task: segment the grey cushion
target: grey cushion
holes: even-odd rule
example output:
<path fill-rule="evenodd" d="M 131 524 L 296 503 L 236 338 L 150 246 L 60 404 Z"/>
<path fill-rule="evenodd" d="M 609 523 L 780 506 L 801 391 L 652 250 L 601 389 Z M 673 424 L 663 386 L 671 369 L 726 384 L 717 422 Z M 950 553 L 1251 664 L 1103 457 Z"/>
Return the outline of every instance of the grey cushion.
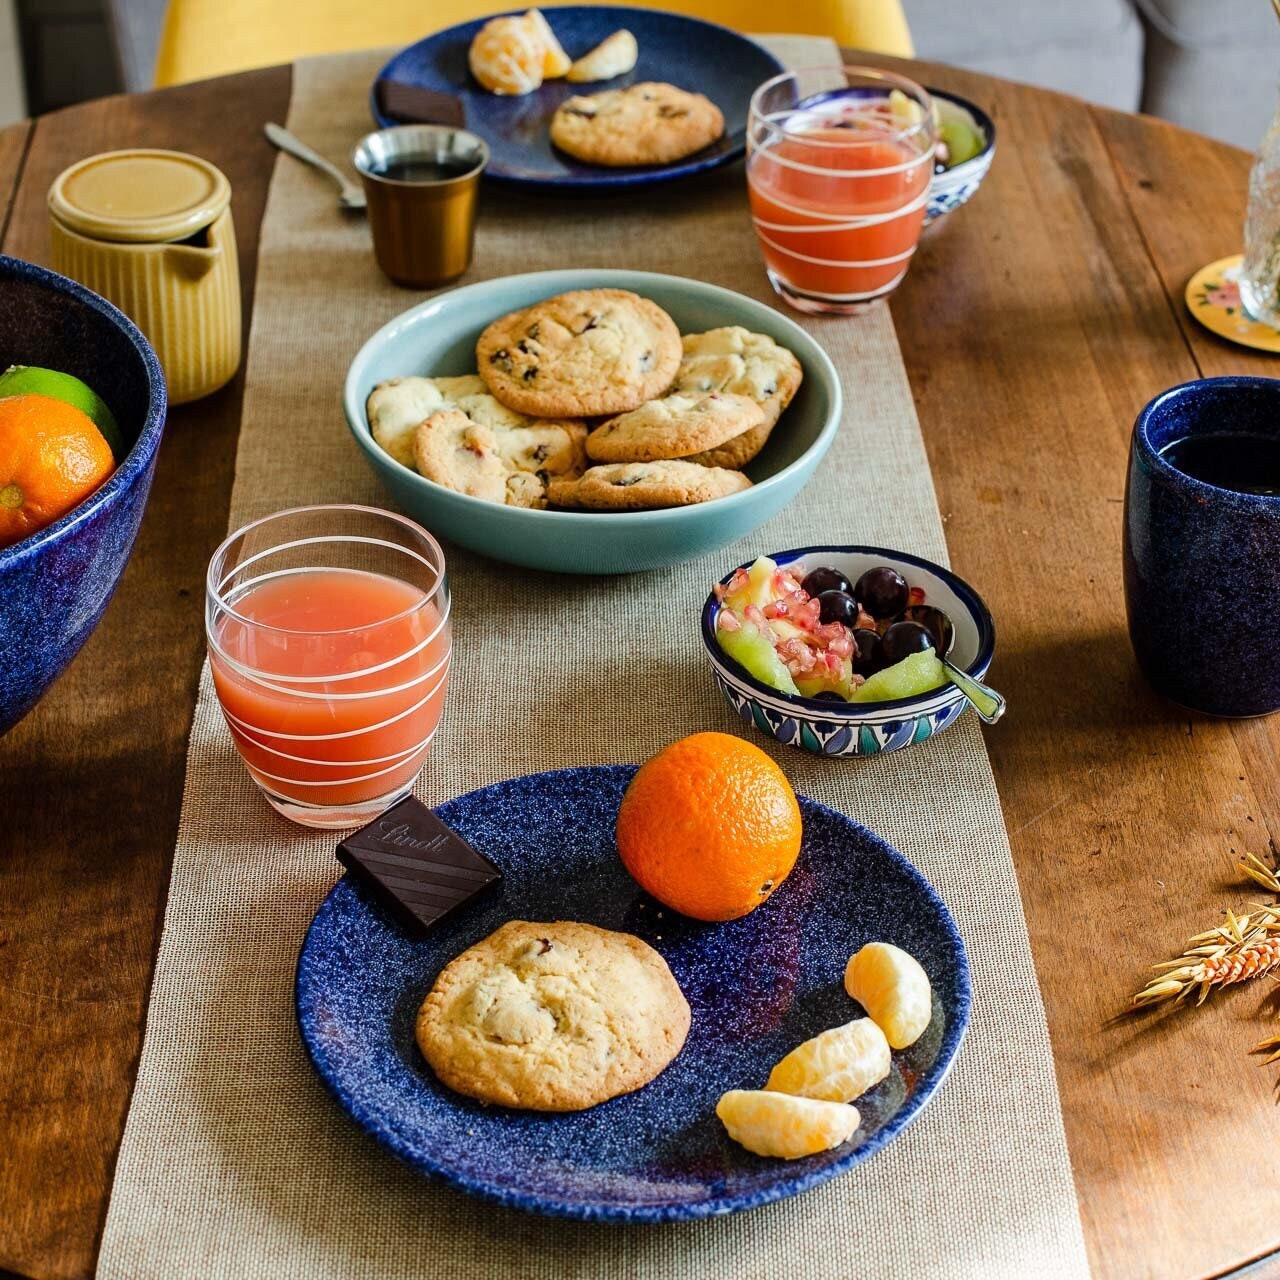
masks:
<path fill-rule="evenodd" d="M 1060 90 L 1127 111 L 1138 108 L 1142 79 L 1142 28 L 1127 0 L 916 0 L 903 1 L 919 57 Z"/>
<path fill-rule="evenodd" d="M 166 0 L 105 0 L 106 15 L 122 84 L 128 92 L 142 91 L 152 87 L 160 34 L 166 8 Z"/>
<path fill-rule="evenodd" d="M 1280 25 L 1272 8 L 1265 0 L 1135 0 L 1147 24 L 1178 46 L 1206 48 L 1260 44 L 1271 51 L 1273 64 L 1280 71 Z"/>
<path fill-rule="evenodd" d="M 1252 151 L 1258 145 L 1277 107 L 1276 86 L 1280 71 L 1280 26 L 1267 0 L 1138 0 L 1147 29 L 1146 82 L 1142 102 L 1143 110 Z"/>

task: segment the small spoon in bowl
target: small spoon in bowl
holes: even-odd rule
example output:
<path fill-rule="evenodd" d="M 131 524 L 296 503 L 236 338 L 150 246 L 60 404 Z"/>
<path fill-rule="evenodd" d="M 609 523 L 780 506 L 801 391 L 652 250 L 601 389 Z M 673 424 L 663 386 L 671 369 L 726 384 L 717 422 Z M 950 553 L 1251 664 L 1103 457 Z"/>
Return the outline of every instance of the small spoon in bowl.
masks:
<path fill-rule="evenodd" d="M 935 652 L 951 680 L 974 708 L 983 721 L 990 724 L 996 723 L 1006 711 L 1006 701 L 998 692 L 970 676 L 950 661 L 948 656 L 955 643 L 955 629 L 948 615 L 936 607 L 928 605 L 914 605 L 905 610 L 904 617 L 924 627 L 935 640 Z"/>

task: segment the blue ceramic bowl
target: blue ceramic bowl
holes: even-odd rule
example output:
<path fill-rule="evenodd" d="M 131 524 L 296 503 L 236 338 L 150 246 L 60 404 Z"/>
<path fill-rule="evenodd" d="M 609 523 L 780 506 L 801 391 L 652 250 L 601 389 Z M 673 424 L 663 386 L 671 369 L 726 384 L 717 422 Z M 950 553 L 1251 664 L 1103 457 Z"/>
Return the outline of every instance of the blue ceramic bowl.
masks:
<path fill-rule="evenodd" d="M 1124 581 L 1130 636 L 1140 666 L 1156 690 L 1185 707 L 1223 717 L 1255 716 L 1280 710 L 1280 495 L 1251 494 L 1216 487 L 1179 471 L 1161 454 L 1171 443 L 1191 435 L 1256 434 L 1280 442 L 1280 380 L 1256 377 L 1218 377 L 1187 383 L 1165 392 L 1142 409 L 1133 432 L 1124 512 Z"/>
<path fill-rule="evenodd" d="M 349 369 L 344 390 L 344 410 L 352 435 L 399 506 L 435 534 L 493 558 L 533 568 L 574 573 L 614 573 L 653 569 L 700 556 L 746 535 L 789 503 L 811 476 L 833 440 L 840 423 L 842 399 L 838 375 L 824 351 L 804 330 L 769 306 L 711 284 L 659 274 L 619 270 L 561 270 L 494 279 L 441 294 L 405 312 L 376 333 L 359 352 Z M 524 509 L 480 500 L 438 485 L 391 458 L 372 438 L 365 410 L 366 399 L 377 382 L 404 375 L 459 375 L 475 372 L 474 347 L 480 332 L 497 317 L 563 291 L 601 287 L 626 288 L 649 298 L 667 310 L 683 333 L 736 324 L 769 335 L 796 354 L 804 370 L 804 382 L 759 456 L 746 468 L 754 487 L 708 503 L 666 510 L 606 513 Z"/>
<path fill-rule="evenodd" d="M 166 412 L 166 386 L 159 363 L 147 340 L 123 313 L 79 284 L 36 265 L 0 255 L 0 370 L 14 363 L 47 367 L 76 375 L 96 390 L 112 410 L 131 448 L 109 479 L 98 490 L 61 519 L 0 553 L 0 733 L 8 729 L 26 714 L 75 655 L 98 622 L 128 560 L 147 499 Z"/>
<path fill-rule="evenodd" d="M 784 694 L 763 683 L 725 653 L 716 639 L 716 622 L 721 605 L 713 591 L 704 604 L 701 620 L 702 641 L 717 685 L 740 718 L 778 741 L 819 755 L 839 757 L 870 755 L 900 749 L 926 740 L 956 722 L 968 704 L 958 688 L 949 683 L 918 697 L 879 702 L 849 703 Z M 770 558 L 800 576 L 817 567 L 834 567 L 855 582 L 867 569 L 884 564 L 897 569 L 911 586 L 924 589 L 927 603 L 942 609 L 951 619 L 956 637 L 950 660 L 976 679 L 983 680 L 993 657 L 995 638 L 992 616 L 974 589 L 943 566 L 903 552 L 864 546 L 814 546 L 772 554 Z M 732 571 L 720 580 L 727 584 Z"/>
<path fill-rule="evenodd" d="M 485 140 L 491 152 L 485 179 L 557 190 L 616 190 L 669 180 L 727 164 L 744 155 L 748 103 L 755 87 L 784 69 L 761 45 L 725 27 L 683 15 L 658 10 L 598 5 L 577 5 L 543 9 L 544 13 L 569 57 L 580 57 L 621 27 L 635 34 L 640 54 L 634 71 L 605 82 L 578 85 L 563 79 L 549 80 L 530 95 L 498 96 L 483 90 L 469 72 L 467 55 L 471 41 L 492 14 L 438 32 L 398 53 L 379 73 L 378 80 L 397 82 L 451 94 L 461 102 L 465 127 Z M 571 157 L 550 144 L 549 122 L 556 109 L 570 97 L 647 81 L 665 81 L 705 94 L 722 110 L 726 129 L 716 143 L 671 164 L 622 168 L 591 165 Z M 374 87 L 372 113 L 382 128 L 399 122 L 379 112 Z"/>
<path fill-rule="evenodd" d="M 976 156 L 933 177 L 926 209 L 925 226 L 929 225 L 944 215 L 958 208 L 973 197 L 991 166 L 995 151 L 996 132 L 994 124 L 988 115 L 973 103 L 952 93 L 930 87 L 928 91 L 934 99 L 942 122 L 958 120 L 970 124 L 983 137 L 985 145 Z"/>

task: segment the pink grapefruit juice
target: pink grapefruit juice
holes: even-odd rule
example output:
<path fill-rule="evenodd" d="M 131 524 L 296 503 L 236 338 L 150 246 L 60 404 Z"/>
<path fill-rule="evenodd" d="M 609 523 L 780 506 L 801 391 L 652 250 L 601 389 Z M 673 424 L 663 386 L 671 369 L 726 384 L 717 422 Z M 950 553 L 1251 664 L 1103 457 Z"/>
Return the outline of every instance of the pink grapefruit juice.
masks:
<path fill-rule="evenodd" d="M 346 806 L 386 795 L 409 782 L 419 770 L 443 711 L 451 647 L 449 621 L 419 587 L 384 575 L 355 570 L 319 569 L 298 571 L 263 580 L 235 598 L 211 637 L 210 658 L 217 694 L 234 739 L 253 777 L 269 792 L 307 805 Z"/>
<path fill-rule="evenodd" d="M 919 238 L 932 171 L 932 152 L 882 126 L 879 138 L 873 118 L 860 128 L 814 126 L 778 136 L 753 151 L 748 168 L 749 199 L 766 263 L 788 286 L 804 293 L 843 298 L 872 297 L 891 288 L 904 273 Z"/>

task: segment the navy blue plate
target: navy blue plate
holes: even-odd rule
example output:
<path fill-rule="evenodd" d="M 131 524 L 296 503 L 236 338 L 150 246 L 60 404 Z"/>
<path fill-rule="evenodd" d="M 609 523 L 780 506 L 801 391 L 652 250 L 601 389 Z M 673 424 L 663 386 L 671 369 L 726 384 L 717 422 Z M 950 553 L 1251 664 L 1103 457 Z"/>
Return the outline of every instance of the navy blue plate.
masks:
<path fill-rule="evenodd" d="M 613 765 L 532 775 L 476 791 L 441 806 L 439 815 L 506 873 L 501 891 L 471 904 L 420 941 L 411 941 L 350 876 L 340 881 L 319 909 L 301 950 L 296 990 L 300 1029 L 313 1063 L 340 1103 L 365 1130 L 410 1164 L 465 1191 L 514 1208 L 593 1221 L 668 1221 L 693 1219 L 755 1207 L 805 1191 L 861 1163 L 906 1127 L 940 1085 L 960 1045 L 970 1010 L 970 978 L 963 945 L 949 911 L 919 873 L 882 839 L 840 814 L 803 798 L 804 842 L 796 869 L 768 901 L 745 919 L 708 926 L 676 916 L 639 891 L 621 866 L 613 839 L 617 808 L 635 768 Z M 692 1008 L 692 1029 L 680 1056 L 647 1087 L 579 1113 L 555 1114 L 515 1111 L 477 1104 L 439 1085 L 415 1046 L 415 1013 L 439 971 L 451 958 L 511 918 L 579 920 L 640 935 L 666 958 Z M 920 959 L 934 987 L 934 1019 L 918 1043 L 895 1055 L 892 1075 L 857 1102 L 863 1121 L 852 1145 L 789 1162 L 755 1157 L 729 1140 L 713 1112 L 717 1099 L 728 1088 L 761 1088 L 773 1064 L 803 1040 L 859 1015 L 841 983 L 851 953 L 871 940 L 892 941 Z"/>
<path fill-rule="evenodd" d="M 486 140 L 492 156 L 485 176 L 506 182 L 563 189 L 614 188 L 664 181 L 719 166 L 744 154 L 748 104 L 755 87 L 783 70 L 782 65 L 758 44 L 722 26 L 671 13 L 622 7 L 569 6 L 542 9 L 568 56 L 578 58 L 623 26 L 635 34 L 640 51 L 636 68 L 628 75 L 590 84 L 572 84 L 562 79 L 545 82 L 538 91 L 522 96 L 498 96 L 483 90 L 469 72 L 467 54 L 472 39 L 488 17 L 460 24 L 411 45 L 386 64 L 377 77 L 453 94 L 462 102 L 466 128 Z M 716 143 L 682 160 L 663 166 L 609 168 L 585 164 L 553 148 L 549 136 L 550 117 L 565 98 L 649 80 L 663 81 L 707 95 L 725 115 L 725 133 Z M 381 128 L 397 123 L 379 112 L 374 99 L 372 111 Z"/>

